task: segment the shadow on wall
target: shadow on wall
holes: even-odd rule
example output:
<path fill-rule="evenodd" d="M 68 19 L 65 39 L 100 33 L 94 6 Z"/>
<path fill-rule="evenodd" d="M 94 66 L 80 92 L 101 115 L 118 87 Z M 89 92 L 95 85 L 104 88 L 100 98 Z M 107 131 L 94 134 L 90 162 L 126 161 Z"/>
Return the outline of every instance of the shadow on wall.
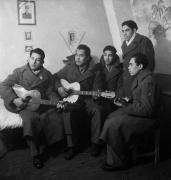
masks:
<path fill-rule="evenodd" d="M 167 26 L 167 28 L 166 28 L 157 22 L 155 21 L 151 21 L 148 28 L 149 28 L 149 33 L 150 37 L 153 42 L 155 49 L 155 51 L 157 59 L 157 64 L 156 68 L 157 72 L 161 72 L 167 74 L 171 74 L 171 64 L 170 60 L 171 54 L 171 26 Z"/>

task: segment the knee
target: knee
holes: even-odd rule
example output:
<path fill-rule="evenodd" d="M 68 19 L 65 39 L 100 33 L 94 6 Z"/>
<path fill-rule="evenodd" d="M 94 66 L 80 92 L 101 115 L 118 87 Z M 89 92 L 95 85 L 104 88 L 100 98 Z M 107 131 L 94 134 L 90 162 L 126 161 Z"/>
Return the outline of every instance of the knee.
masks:
<path fill-rule="evenodd" d="M 107 128 L 111 127 L 111 126 L 113 123 L 111 118 L 109 118 L 105 120 L 104 127 Z"/>
<path fill-rule="evenodd" d="M 119 129 L 122 123 L 120 119 L 116 118 L 112 117 L 114 118 L 110 118 L 106 119 L 105 123 L 107 127 L 108 126 L 110 128 L 115 129 Z"/>
<path fill-rule="evenodd" d="M 41 129 L 42 126 L 40 120 L 39 116 L 35 115 L 37 116 L 31 115 L 33 116 L 30 116 L 23 120 L 23 128 L 26 129 L 28 128 L 29 130 L 29 128 L 34 129 L 38 130 L 36 129 Z"/>
<path fill-rule="evenodd" d="M 63 124 L 62 117 L 62 115 L 57 112 L 54 111 L 54 112 L 49 113 L 43 118 L 42 119 L 44 125 L 47 126 L 47 125 L 56 126 L 56 125 L 59 126 Z"/>
<path fill-rule="evenodd" d="M 91 110 L 94 114 L 99 115 L 101 115 L 101 111 L 102 112 L 100 108 L 97 106 L 93 107 Z"/>

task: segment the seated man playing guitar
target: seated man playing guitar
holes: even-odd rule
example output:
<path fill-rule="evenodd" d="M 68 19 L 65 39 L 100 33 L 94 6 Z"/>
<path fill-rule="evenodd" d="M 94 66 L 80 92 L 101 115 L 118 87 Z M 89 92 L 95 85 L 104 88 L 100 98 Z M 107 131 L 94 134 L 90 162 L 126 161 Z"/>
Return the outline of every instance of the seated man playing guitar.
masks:
<path fill-rule="evenodd" d="M 102 90 L 103 86 L 103 78 L 101 75 L 100 71 L 95 65 L 91 57 L 90 52 L 90 48 L 86 45 L 81 44 L 77 48 L 76 53 L 73 60 L 69 63 L 62 69 L 54 75 L 55 83 L 55 89 L 61 96 L 63 98 L 67 97 L 69 95 L 67 91 L 62 85 L 60 81 L 60 79 L 64 79 L 70 83 L 76 82 L 80 82 L 79 83 L 81 87 L 81 91 L 90 91 L 94 90 L 95 91 Z M 87 118 L 90 117 L 91 141 L 92 144 L 91 155 L 95 156 L 99 154 L 99 136 L 101 131 L 102 123 L 103 125 L 102 119 L 101 106 L 100 106 L 89 96 L 80 96 L 79 100 L 85 105 L 83 109 L 84 109 L 87 115 Z M 69 146 L 70 146 L 66 159 L 70 159 L 73 157 L 74 153 L 74 146 L 77 146 L 73 142 L 68 145 Z M 70 124 L 70 132 L 68 132 L 68 125 L 66 130 L 66 128 L 65 127 L 65 132 L 68 136 L 73 137 L 73 130 Z"/>
<path fill-rule="evenodd" d="M 23 121 L 23 134 L 26 139 L 31 151 L 31 153 L 33 160 L 33 165 L 37 168 L 42 168 L 44 164 L 41 155 L 40 142 L 42 142 L 41 134 L 43 133 L 46 139 L 42 139 L 44 143 L 45 141 L 50 145 L 55 143 L 63 139 L 63 127 L 60 115 L 56 110 L 56 108 L 50 108 L 50 109 L 45 106 L 39 104 L 54 104 L 57 106 L 58 99 L 57 95 L 53 90 L 53 85 L 52 76 L 50 72 L 43 67 L 45 55 L 43 50 L 37 48 L 30 51 L 30 56 L 27 64 L 14 70 L 12 74 L 11 74 L 2 82 L 0 87 L 1 91 L 1 95 L 4 100 L 4 104 L 8 110 L 19 114 Z M 54 103 L 46 102 L 48 99 L 53 100 Z"/>

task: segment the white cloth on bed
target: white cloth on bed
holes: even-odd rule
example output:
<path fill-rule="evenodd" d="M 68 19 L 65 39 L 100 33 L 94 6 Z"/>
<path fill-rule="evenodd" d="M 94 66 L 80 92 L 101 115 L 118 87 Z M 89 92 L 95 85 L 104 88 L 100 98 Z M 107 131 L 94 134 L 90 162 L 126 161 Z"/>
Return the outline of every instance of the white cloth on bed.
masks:
<path fill-rule="evenodd" d="M 11 128 L 22 127 L 22 120 L 20 116 L 18 114 L 10 112 L 5 108 L 4 104 L 3 99 L 0 98 L 0 130 L 7 128 Z"/>

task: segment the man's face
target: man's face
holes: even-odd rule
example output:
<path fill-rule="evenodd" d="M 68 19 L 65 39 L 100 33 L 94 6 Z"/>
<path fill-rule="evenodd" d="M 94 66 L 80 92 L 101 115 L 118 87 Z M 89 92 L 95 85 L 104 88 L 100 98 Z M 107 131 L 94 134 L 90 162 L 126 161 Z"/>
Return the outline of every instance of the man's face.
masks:
<path fill-rule="evenodd" d="M 110 65 L 111 64 L 113 60 L 113 56 L 114 56 L 112 52 L 113 51 L 107 50 L 103 53 L 103 57 L 104 59 L 105 65 Z"/>
<path fill-rule="evenodd" d="M 76 65 L 80 67 L 85 65 L 87 63 L 88 59 L 88 57 L 86 55 L 85 50 L 79 49 L 76 50 L 75 61 Z"/>
<path fill-rule="evenodd" d="M 41 60 L 41 55 L 33 52 L 29 58 L 28 61 L 29 65 L 32 71 L 33 70 L 38 70 L 41 66 L 42 68 L 43 62 L 42 58 Z"/>
<path fill-rule="evenodd" d="M 123 35 L 125 40 L 128 41 L 130 40 L 133 35 L 136 31 L 136 29 L 132 29 L 126 25 L 125 24 L 122 28 Z"/>
<path fill-rule="evenodd" d="M 142 64 L 138 65 L 135 63 L 135 58 L 131 58 L 130 62 L 129 63 L 128 70 L 131 76 L 133 76 L 137 74 L 142 68 Z"/>

